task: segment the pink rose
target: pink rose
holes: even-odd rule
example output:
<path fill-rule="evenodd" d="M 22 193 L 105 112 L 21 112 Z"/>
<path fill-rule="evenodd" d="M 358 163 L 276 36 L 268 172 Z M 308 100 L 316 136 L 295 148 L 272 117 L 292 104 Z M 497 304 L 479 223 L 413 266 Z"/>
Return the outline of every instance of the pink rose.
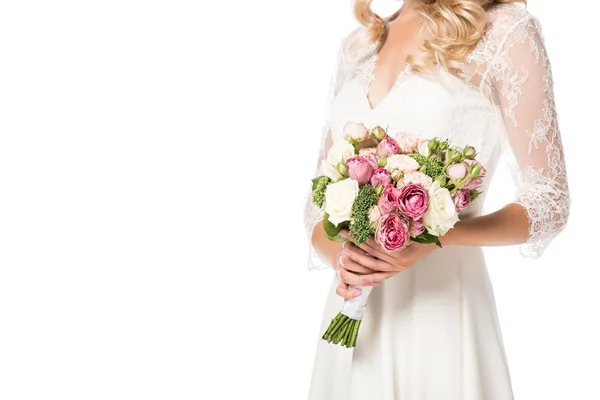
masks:
<path fill-rule="evenodd" d="M 378 227 L 375 236 L 375 241 L 389 251 L 400 250 L 408 245 L 409 237 L 407 224 L 397 215 L 392 213 L 384 215 L 380 218 Z"/>
<path fill-rule="evenodd" d="M 419 236 L 420 234 L 424 232 L 425 229 L 424 224 L 421 218 L 417 219 L 415 219 L 411 221 L 409 231 L 410 236 L 413 237 Z"/>
<path fill-rule="evenodd" d="M 474 190 L 478 188 L 483 185 L 483 180 L 480 178 L 473 178 L 464 185 L 461 189 L 466 190 L 470 190 L 468 191 Z"/>
<path fill-rule="evenodd" d="M 372 147 L 368 147 L 370 148 L 364 148 L 359 150 L 359 156 L 366 158 L 369 162 L 373 170 L 377 170 L 379 167 L 377 161 L 377 152 L 376 148 Z"/>
<path fill-rule="evenodd" d="M 470 191 L 465 189 L 460 189 L 455 193 L 454 197 L 454 201 L 456 208 L 457 211 L 460 211 L 468 207 L 470 203 Z"/>
<path fill-rule="evenodd" d="M 433 182 L 432 178 L 427 175 L 417 171 L 416 171 L 406 173 L 402 179 L 397 182 L 397 188 L 401 189 L 402 187 L 411 183 L 416 184 L 420 184 L 428 190 L 431 186 Z"/>
<path fill-rule="evenodd" d="M 383 214 L 387 214 L 394 211 L 398 208 L 398 199 L 400 194 L 400 190 L 396 189 L 392 184 L 386 186 L 381 195 L 378 203 L 380 210 Z"/>
<path fill-rule="evenodd" d="M 344 127 L 344 138 L 348 141 L 353 138 L 357 142 L 361 142 L 369 138 L 370 134 L 369 130 L 365 127 L 363 123 L 359 122 L 349 121 Z"/>
<path fill-rule="evenodd" d="M 416 137 L 403 132 L 399 132 L 393 136 L 399 146 L 400 152 L 404 154 L 411 154 L 417 152 L 418 147 L 419 143 L 419 139 Z"/>
<path fill-rule="evenodd" d="M 379 207 L 376 205 L 370 209 L 368 216 L 372 227 L 377 228 L 379 220 L 381 217 L 381 213 Z"/>
<path fill-rule="evenodd" d="M 426 212 L 429 202 L 429 198 L 427 190 L 422 185 L 416 184 L 408 184 L 401 189 L 398 201 L 401 212 L 406 216 L 412 218 L 419 218 Z"/>
<path fill-rule="evenodd" d="M 379 157 L 387 157 L 391 155 L 399 153 L 399 147 L 397 143 L 394 139 L 387 135 L 377 146 L 377 153 Z"/>
<path fill-rule="evenodd" d="M 465 163 L 454 163 L 456 164 L 451 164 L 447 169 L 447 173 L 450 178 L 456 180 L 464 179 L 467 175 L 468 171 L 467 172 L 467 167 Z"/>
<path fill-rule="evenodd" d="M 356 156 L 346 160 L 346 164 L 348 168 L 348 176 L 352 179 L 356 181 L 360 184 L 368 183 L 373 173 L 373 168 L 365 157 Z"/>
<path fill-rule="evenodd" d="M 386 186 L 392 182 L 392 179 L 389 171 L 388 171 L 384 168 L 378 168 L 373 174 L 370 181 L 372 187 L 374 188 L 381 184 L 381 185 Z"/>

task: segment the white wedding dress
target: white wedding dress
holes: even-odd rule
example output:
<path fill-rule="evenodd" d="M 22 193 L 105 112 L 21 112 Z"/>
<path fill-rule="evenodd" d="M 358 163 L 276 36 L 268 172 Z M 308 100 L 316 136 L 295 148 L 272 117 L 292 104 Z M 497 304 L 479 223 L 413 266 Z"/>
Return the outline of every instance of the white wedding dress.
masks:
<path fill-rule="evenodd" d="M 461 217 L 480 215 L 485 194 L 503 152 L 511 158 L 518 190 L 514 200 L 527 211 L 530 221 L 529 241 L 520 247 L 524 256 L 539 257 L 547 245 L 563 228 L 568 218 L 570 202 L 562 148 L 554 104 L 551 72 L 538 21 L 520 4 L 498 5 L 488 12 L 488 29 L 474 51 L 468 56 L 458 77 L 441 70 L 436 78 L 420 76 L 408 67 L 385 98 L 372 109 L 366 95 L 371 82 L 381 40 L 356 50 L 362 27 L 357 28 L 343 40 L 338 57 L 337 73 L 333 79 L 329 119 L 324 130 L 320 158 L 324 158 L 331 143 L 342 139 L 343 125 L 350 120 L 360 120 L 369 128 L 380 125 L 392 132 L 406 132 L 425 138 L 448 138 L 457 146 L 472 145 L 480 152 L 478 158 L 488 170 L 483 193 Z M 320 341 L 317 348 L 309 399 L 315 400 L 508 400 L 513 398 L 492 289 L 482 251 L 480 247 L 448 246 L 432 253 L 412 268 L 384 282 L 371 293 L 356 346 L 353 350 Z M 334 293 L 339 279 L 334 273 L 319 335 L 323 333 L 331 320 L 340 310 L 343 301 Z M 323 211 L 312 204 L 308 195 L 306 204 L 305 219 L 309 240 L 315 225 L 323 218 Z M 328 268 L 311 245 L 309 269 Z"/>

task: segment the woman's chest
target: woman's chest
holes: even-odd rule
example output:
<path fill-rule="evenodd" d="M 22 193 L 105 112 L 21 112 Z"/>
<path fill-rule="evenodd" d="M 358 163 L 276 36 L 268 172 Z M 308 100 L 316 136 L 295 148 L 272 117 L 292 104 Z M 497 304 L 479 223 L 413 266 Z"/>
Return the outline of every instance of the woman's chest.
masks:
<path fill-rule="evenodd" d="M 373 108 L 368 101 L 363 80 L 353 79 L 346 82 L 333 103 L 330 118 L 330 125 L 334 141 L 343 138 L 343 127 L 349 121 L 359 121 L 369 128 L 380 126 L 392 133 L 397 132 L 406 132 L 424 138 L 440 137 L 449 139 L 457 146 L 471 145 L 482 151 L 489 152 L 496 143 L 499 131 L 503 126 L 502 119 L 496 107 L 490 104 L 478 90 L 451 76 L 442 76 L 438 78 L 427 78 L 414 74 L 409 74 L 396 84 L 388 94 Z"/>

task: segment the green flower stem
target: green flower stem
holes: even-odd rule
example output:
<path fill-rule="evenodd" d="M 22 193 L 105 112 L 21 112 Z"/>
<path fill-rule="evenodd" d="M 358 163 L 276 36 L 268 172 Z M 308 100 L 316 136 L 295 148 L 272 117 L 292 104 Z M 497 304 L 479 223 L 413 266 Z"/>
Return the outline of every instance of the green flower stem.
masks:
<path fill-rule="evenodd" d="M 348 347 L 348 345 L 351 341 L 351 335 L 354 328 L 354 326 L 356 322 L 356 320 L 351 319 L 348 325 L 348 329 L 345 335 L 345 339 L 343 345 L 346 345 L 344 346 Z"/>
<path fill-rule="evenodd" d="M 329 342 L 331 342 L 332 338 L 335 336 L 338 331 L 344 324 L 347 321 L 348 317 L 340 313 L 338 315 L 340 318 L 330 324 L 330 329 L 327 330 L 326 337 L 323 338 Z"/>
<path fill-rule="evenodd" d="M 339 320 L 339 319 L 343 317 L 344 316 L 340 313 L 338 313 L 334 319 L 333 319 L 323 336 L 323 339 L 327 340 L 326 337 L 328 337 L 333 329 L 333 328 Z"/>
<path fill-rule="evenodd" d="M 356 347 L 356 344 L 359 330 L 361 323 L 360 319 L 355 325 L 353 332 L 351 344 L 351 347 Z"/>
<path fill-rule="evenodd" d="M 456 184 L 454 189 L 449 193 L 452 194 L 453 194 L 466 184 L 472 177 L 470 175 L 466 175 L 468 176 L 466 177 L 461 180 Z"/>
<path fill-rule="evenodd" d="M 339 344 L 348 329 L 349 324 L 345 324 L 340 330 L 333 338 L 333 343 L 335 344 Z"/>

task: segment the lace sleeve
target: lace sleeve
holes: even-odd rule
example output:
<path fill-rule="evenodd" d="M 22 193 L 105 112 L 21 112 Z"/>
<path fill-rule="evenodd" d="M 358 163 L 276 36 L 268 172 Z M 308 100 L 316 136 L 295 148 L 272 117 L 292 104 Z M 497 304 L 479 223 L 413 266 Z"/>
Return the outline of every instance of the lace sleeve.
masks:
<path fill-rule="evenodd" d="M 514 23 L 508 30 L 497 51 L 496 57 L 492 63 L 489 73 L 506 124 L 505 146 L 518 188 L 515 203 L 519 204 L 526 210 L 529 220 L 529 240 L 520 247 L 523 257 L 539 258 L 552 240 L 565 226 L 569 215 L 570 201 L 563 151 L 555 107 L 551 67 L 542 36 L 541 27 L 537 19 L 528 14 Z"/>
<path fill-rule="evenodd" d="M 324 214 L 324 210 L 314 205 L 312 201 L 312 185 L 309 180 L 307 195 L 305 201 L 304 222 L 308 239 L 309 252 L 308 261 L 308 270 L 327 269 L 329 266 L 318 254 L 312 244 L 312 235 L 314 228 L 323 218 Z M 329 108 L 341 89 L 348 74 L 348 63 L 349 65 L 347 50 L 349 40 L 353 33 L 343 39 L 340 44 L 335 62 L 333 73 L 331 78 L 328 98 Z M 320 160 L 324 159 L 332 144 L 332 140 L 329 119 L 325 123 L 322 129 L 320 147 L 314 170 L 313 178 L 321 175 L 318 168 Z"/>

